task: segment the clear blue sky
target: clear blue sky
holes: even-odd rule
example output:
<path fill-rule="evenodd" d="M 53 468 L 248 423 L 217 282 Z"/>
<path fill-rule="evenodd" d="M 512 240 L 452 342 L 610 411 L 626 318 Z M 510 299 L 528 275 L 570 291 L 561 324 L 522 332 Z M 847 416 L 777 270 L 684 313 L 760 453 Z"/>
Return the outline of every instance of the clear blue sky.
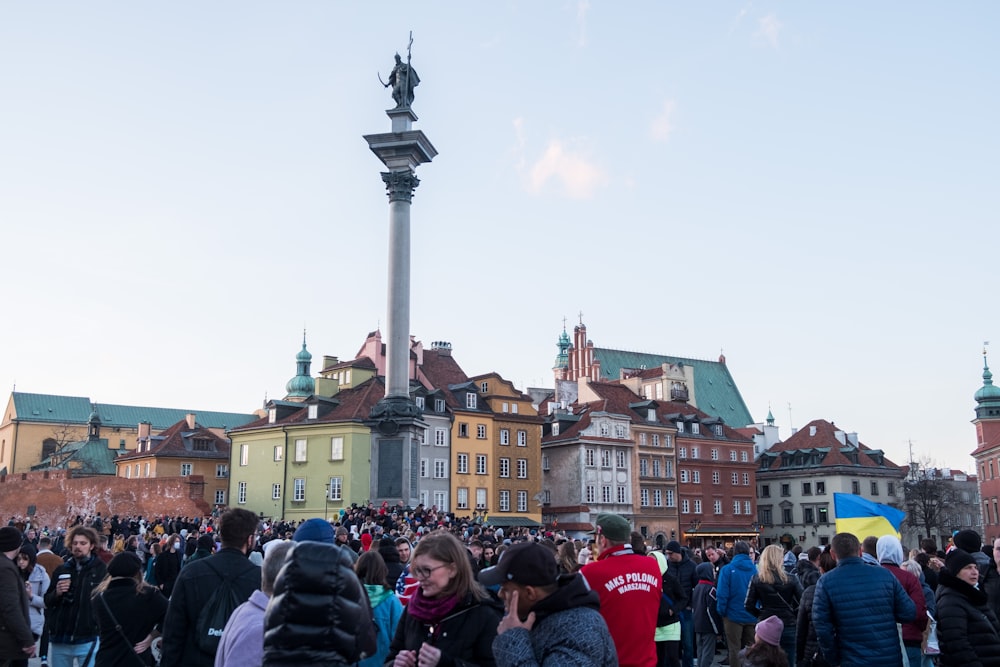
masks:
<path fill-rule="evenodd" d="M 0 3 L 0 213 L 5 281 L 0 347 L 0 381 L 21 391 L 86 395 L 97 401 L 247 412 L 283 394 L 305 326 L 315 361 L 325 353 L 352 358 L 368 332 L 385 321 L 387 203 L 377 161 L 361 135 L 388 131 L 389 94 L 380 85 L 412 29 L 418 123 L 441 154 L 421 170 L 413 207 L 413 334 L 426 343 L 446 339 L 469 374 L 495 370 L 522 386 L 548 386 L 563 316 L 573 325 L 580 310 L 596 345 L 714 360 L 722 349 L 754 418 L 763 419 L 770 405 L 784 434 L 816 417 L 834 421 L 902 464 L 911 438 L 916 457 L 969 470 L 974 442 L 972 395 L 981 384 L 982 341 L 1000 337 L 996 290 L 1000 83 L 997 3 L 623 3 L 593 2 L 398 3 L 278 2 Z"/>

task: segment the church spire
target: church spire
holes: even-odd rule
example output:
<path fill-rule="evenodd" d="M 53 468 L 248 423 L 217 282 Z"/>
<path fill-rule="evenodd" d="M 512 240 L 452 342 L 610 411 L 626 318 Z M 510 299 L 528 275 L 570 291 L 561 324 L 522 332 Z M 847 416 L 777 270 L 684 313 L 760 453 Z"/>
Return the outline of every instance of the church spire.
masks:
<path fill-rule="evenodd" d="M 287 399 L 296 400 L 302 400 L 309 397 L 315 392 L 315 382 L 311 375 L 311 364 L 312 354 L 307 350 L 306 337 L 306 332 L 304 328 L 302 347 L 296 356 L 296 365 L 297 369 L 296 376 L 289 380 L 286 385 Z"/>

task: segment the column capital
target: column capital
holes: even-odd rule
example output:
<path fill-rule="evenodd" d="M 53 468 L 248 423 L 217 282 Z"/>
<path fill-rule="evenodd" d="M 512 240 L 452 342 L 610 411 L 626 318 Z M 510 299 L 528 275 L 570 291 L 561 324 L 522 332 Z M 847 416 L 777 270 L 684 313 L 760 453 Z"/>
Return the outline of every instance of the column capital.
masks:
<path fill-rule="evenodd" d="M 397 171 L 381 172 L 382 179 L 386 186 L 387 194 L 390 202 L 397 201 L 412 202 L 413 191 L 419 184 L 419 178 L 410 170 Z"/>

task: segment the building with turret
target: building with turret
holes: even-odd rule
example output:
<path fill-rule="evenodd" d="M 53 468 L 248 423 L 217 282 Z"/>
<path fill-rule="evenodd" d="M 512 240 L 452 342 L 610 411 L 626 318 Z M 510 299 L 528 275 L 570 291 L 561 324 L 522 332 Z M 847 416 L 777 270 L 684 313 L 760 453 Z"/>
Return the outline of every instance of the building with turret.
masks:
<path fill-rule="evenodd" d="M 984 349 L 983 386 L 973 395 L 976 402 L 975 417 L 972 421 L 976 429 L 976 449 L 972 452 L 979 478 L 979 493 L 982 506 L 982 518 L 984 543 L 989 543 L 1000 536 L 1000 455 L 1000 387 L 994 385 L 991 372 L 988 365 L 986 352 Z"/>

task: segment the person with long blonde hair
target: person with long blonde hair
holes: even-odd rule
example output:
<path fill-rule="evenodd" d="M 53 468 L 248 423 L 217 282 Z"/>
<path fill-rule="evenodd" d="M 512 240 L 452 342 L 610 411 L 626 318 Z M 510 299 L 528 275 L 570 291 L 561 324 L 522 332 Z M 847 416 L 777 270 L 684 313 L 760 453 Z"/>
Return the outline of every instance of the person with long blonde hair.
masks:
<path fill-rule="evenodd" d="M 795 641 L 798 609 L 803 590 L 797 577 L 787 574 L 783 566 L 783 550 L 778 544 L 766 546 L 758 559 L 757 572 L 751 579 L 745 603 L 746 611 L 762 620 L 775 615 L 784 623 L 780 641 L 780 648 L 786 653 L 790 667 L 795 667 L 796 647 Z"/>

